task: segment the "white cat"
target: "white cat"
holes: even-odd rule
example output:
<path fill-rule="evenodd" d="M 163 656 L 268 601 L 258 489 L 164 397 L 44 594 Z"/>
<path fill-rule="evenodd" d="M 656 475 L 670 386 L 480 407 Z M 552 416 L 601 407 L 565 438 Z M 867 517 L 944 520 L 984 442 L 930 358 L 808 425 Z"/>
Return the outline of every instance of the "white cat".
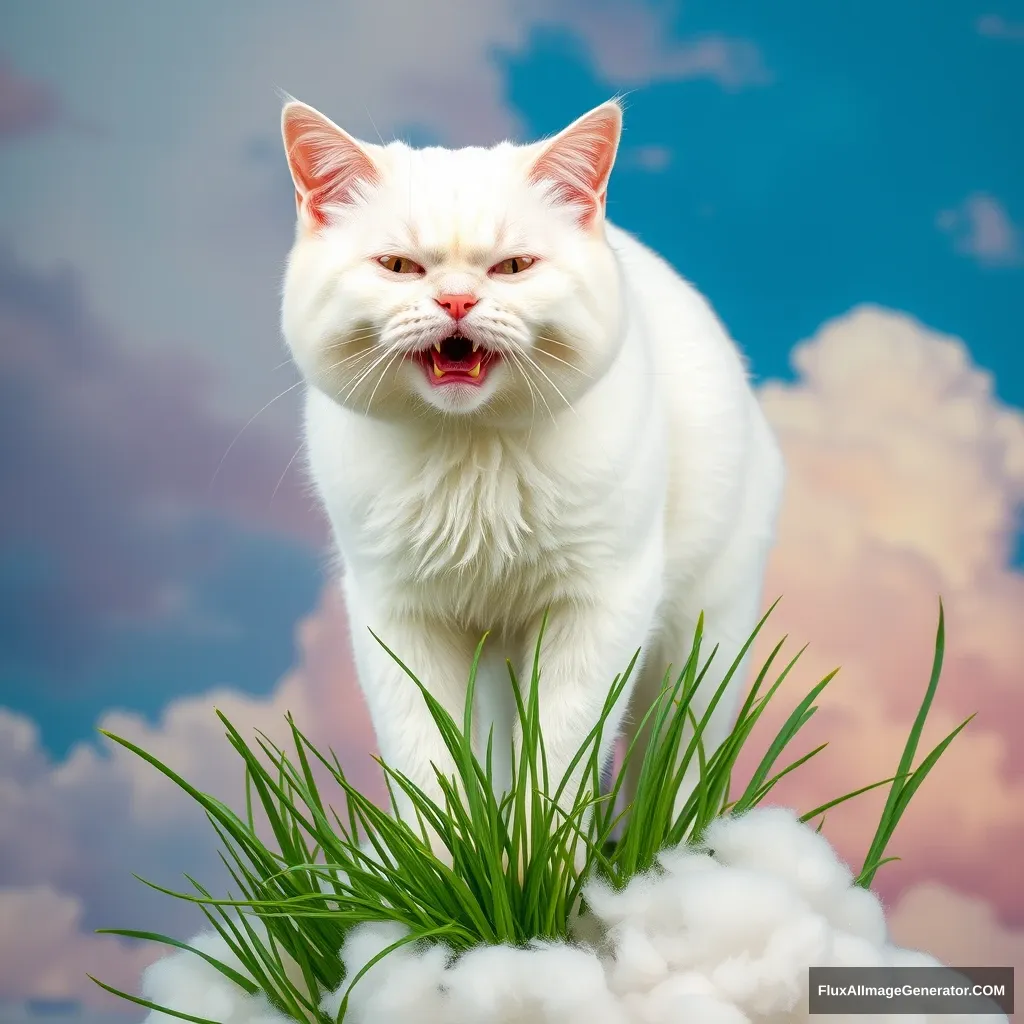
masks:
<path fill-rule="evenodd" d="M 549 610 L 541 667 L 541 717 L 551 780 L 558 780 L 595 723 L 616 674 L 643 648 L 643 660 L 610 725 L 630 732 L 656 697 L 668 665 L 683 666 L 700 611 L 706 612 L 706 652 L 721 647 L 702 689 L 705 704 L 756 623 L 783 480 L 781 455 L 749 385 L 741 355 L 703 298 L 655 254 L 605 220 L 605 195 L 621 132 L 622 109 L 614 102 L 597 107 L 548 142 L 455 150 L 360 143 L 304 103 L 288 102 L 283 113 L 283 137 L 296 192 L 298 226 L 285 280 L 282 329 L 307 383 L 306 432 L 312 474 L 337 537 L 358 672 L 384 760 L 434 795 L 438 790 L 432 764 L 451 775 L 454 768 L 417 688 L 371 636 L 371 628 L 460 721 L 472 653 L 484 631 L 492 631 L 478 685 L 483 729 L 495 727 L 495 753 L 509 754 L 516 725 L 505 657 L 527 681 L 542 617 Z M 738 674 L 705 736 L 716 747 L 732 724 L 743 682 Z"/>

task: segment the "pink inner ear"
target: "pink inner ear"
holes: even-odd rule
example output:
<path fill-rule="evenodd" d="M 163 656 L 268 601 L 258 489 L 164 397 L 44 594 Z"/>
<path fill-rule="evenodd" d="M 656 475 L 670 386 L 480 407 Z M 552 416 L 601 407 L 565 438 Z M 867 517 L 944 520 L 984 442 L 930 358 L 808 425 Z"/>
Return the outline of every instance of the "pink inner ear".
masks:
<path fill-rule="evenodd" d="M 325 206 L 350 204 L 355 197 L 356 186 L 360 183 L 377 183 L 380 172 L 360 144 L 315 111 L 300 104 L 294 104 L 286 108 L 283 119 L 283 134 L 286 151 L 299 202 L 318 226 L 326 224 Z"/>
<path fill-rule="evenodd" d="M 616 104 L 607 104 L 577 121 L 553 140 L 534 165 L 530 174 L 530 182 L 551 184 L 553 198 L 558 202 L 582 207 L 584 224 L 592 222 L 599 209 L 603 210 L 605 190 L 614 162 L 621 129 L 621 112 Z"/>

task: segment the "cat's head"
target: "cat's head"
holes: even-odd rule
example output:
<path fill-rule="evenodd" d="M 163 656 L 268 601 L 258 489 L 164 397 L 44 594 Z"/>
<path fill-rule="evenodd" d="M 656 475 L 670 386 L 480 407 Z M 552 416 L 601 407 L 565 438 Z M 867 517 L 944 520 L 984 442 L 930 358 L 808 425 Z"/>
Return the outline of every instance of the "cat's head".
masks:
<path fill-rule="evenodd" d="M 421 415 L 425 410 L 487 423 L 523 423 L 562 411 L 608 370 L 621 342 L 619 272 L 604 233 L 605 197 L 620 135 L 622 116 L 618 102 L 604 103 L 551 139 L 525 147 L 504 143 L 489 149 L 414 149 L 398 142 L 380 146 L 357 141 L 311 107 L 292 101 L 283 110 L 283 138 L 295 189 L 298 225 L 285 280 L 282 329 L 306 381 L 349 408 L 387 419 Z"/>

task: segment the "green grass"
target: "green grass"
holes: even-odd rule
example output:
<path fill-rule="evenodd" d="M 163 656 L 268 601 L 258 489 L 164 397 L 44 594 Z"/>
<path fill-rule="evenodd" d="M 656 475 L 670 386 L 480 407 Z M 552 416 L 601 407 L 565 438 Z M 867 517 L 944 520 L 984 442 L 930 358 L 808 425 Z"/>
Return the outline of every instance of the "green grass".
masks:
<path fill-rule="evenodd" d="M 650 740 L 627 749 L 624 764 L 639 763 L 637 791 L 631 807 L 615 811 L 624 769 L 609 794 L 601 797 L 599 753 L 607 718 L 633 671 L 636 658 L 612 684 L 601 718 L 562 780 L 549 778 L 539 714 L 540 636 L 526 690 L 508 666 L 524 736 L 508 796 L 494 794 L 493 736 L 479 757 L 471 747 L 473 694 L 484 637 L 473 660 L 464 720 L 456 722 L 390 650 L 422 694 L 457 768 L 453 779 L 437 775 L 442 797 L 435 801 L 395 769 L 379 761 L 390 794 L 403 793 L 415 809 L 419 826 L 411 827 L 378 808 L 348 780 L 335 754 L 320 752 L 289 717 L 293 752 L 284 751 L 260 733 L 252 744 L 218 711 L 229 741 L 245 764 L 247 805 L 241 814 L 192 786 L 174 770 L 126 739 L 104 733 L 170 779 L 203 808 L 222 845 L 221 856 L 237 888 L 236 897 L 216 898 L 191 877 L 192 892 L 177 892 L 147 883 L 173 897 L 196 903 L 256 983 L 206 954 L 192 950 L 244 990 L 265 993 L 275 1007 L 296 1020 L 323 1023 L 344 1019 L 345 1002 L 336 1018 L 318 1009 L 323 993 L 346 983 L 338 954 L 348 929 L 365 922 L 398 922 L 409 928 L 407 940 L 440 939 L 457 954 L 481 944 L 522 944 L 534 938 L 563 939 L 571 935 L 573 916 L 586 910 L 581 891 L 590 877 L 601 877 L 618 887 L 651 867 L 665 846 L 698 842 L 708 825 L 723 814 L 744 812 L 765 800 L 779 781 L 821 753 L 824 744 L 790 761 L 788 752 L 835 673 L 822 678 L 792 710 L 741 793 L 731 790 L 735 766 L 755 727 L 803 651 L 780 667 L 781 640 L 756 676 L 730 734 L 716 751 L 705 752 L 701 734 L 743 657 L 771 613 L 770 609 L 714 694 L 706 711 L 698 715 L 695 699 L 715 652 L 702 652 L 703 623 L 698 624 L 689 656 L 680 670 L 667 672 L 660 697 L 647 712 Z M 914 766 L 921 734 L 936 692 L 945 646 L 941 604 L 931 676 L 895 776 L 860 787 L 804 813 L 802 821 L 821 819 L 828 810 L 866 791 L 889 785 L 888 798 L 856 882 L 868 888 L 886 858 L 887 845 L 912 796 L 967 719 Z M 94 980 L 103 988 L 130 1001 L 199 1024 L 218 1024 L 158 1006 Z M 685 771 L 696 764 L 700 781 L 682 808 L 674 806 Z M 111 929 L 104 932 L 191 949 L 177 940 L 153 933 Z M 568 780 L 582 768 L 585 785 L 570 802 Z M 445 846 L 447 861 L 436 857 L 427 838 L 433 832 Z M 316 779 L 332 780 L 333 804 Z M 287 975 L 286 958 L 298 966 L 302 978 Z M 269 846 L 259 835 L 268 829 L 274 840 Z"/>

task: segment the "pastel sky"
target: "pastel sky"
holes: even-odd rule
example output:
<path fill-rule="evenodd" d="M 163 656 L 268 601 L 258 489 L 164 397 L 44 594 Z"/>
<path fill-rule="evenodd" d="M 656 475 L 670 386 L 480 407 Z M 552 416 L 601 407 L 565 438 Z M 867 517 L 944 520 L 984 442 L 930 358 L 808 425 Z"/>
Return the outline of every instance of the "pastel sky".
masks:
<path fill-rule="evenodd" d="M 823 766 L 779 795 L 804 807 L 891 772 L 926 677 L 939 595 L 946 601 L 950 656 L 932 733 L 978 711 L 896 836 L 901 860 L 878 877 L 899 934 L 950 959 L 1024 964 L 1024 888 L 1017 879 L 1024 829 L 1024 555 L 1020 530 L 1024 491 L 1024 5 L 1018 2 L 842 3 L 575 0 L 454 0 L 353 5 L 334 0 L 248 0 L 244 3 L 16 0 L 0 9 L 0 865 L 0 1008 L 34 996 L 71 996 L 108 1008 L 84 972 L 132 987 L 149 953 L 90 933 L 103 925 L 187 931 L 195 920 L 131 880 L 134 871 L 174 885 L 185 869 L 216 878 L 211 837 L 146 771 L 95 742 L 98 723 L 131 733 L 211 789 L 235 785 L 211 709 L 216 701 L 243 725 L 273 728 L 289 707 L 371 779 L 369 728 L 353 684 L 341 606 L 328 582 L 326 533 L 296 459 L 298 389 L 278 335 L 276 305 L 295 209 L 277 134 L 281 89 L 316 105 L 357 135 L 456 145 L 546 135 L 612 94 L 626 94 L 626 131 L 607 207 L 612 218 L 661 252 L 706 293 L 746 352 L 790 465 L 790 486 L 767 596 L 785 595 L 773 631 L 812 644 L 795 688 L 842 662 L 814 729 L 833 742 Z M 869 800 L 829 819 L 825 830 L 852 860 L 874 807 Z"/>

